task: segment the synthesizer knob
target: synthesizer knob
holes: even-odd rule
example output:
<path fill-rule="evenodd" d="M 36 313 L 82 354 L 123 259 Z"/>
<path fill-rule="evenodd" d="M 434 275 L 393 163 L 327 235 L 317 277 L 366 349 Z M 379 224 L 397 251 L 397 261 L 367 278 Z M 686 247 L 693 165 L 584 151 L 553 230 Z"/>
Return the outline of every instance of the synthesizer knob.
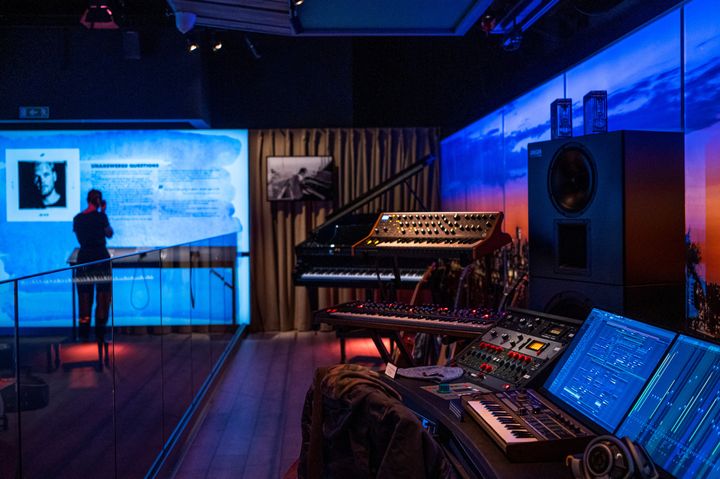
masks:
<path fill-rule="evenodd" d="M 406 230 L 403 228 L 401 228 L 401 233 L 404 234 L 406 233 Z"/>
<path fill-rule="evenodd" d="M 374 229 L 375 233 L 379 233 L 379 228 L 376 228 Z"/>
<path fill-rule="evenodd" d="M 495 330 L 491 330 L 490 333 L 492 337 L 497 337 L 497 332 Z"/>
<path fill-rule="evenodd" d="M 517 339 L 518 341 L 522 341 L 524 337 L 521 333 L 520 335 L 518 335 Z"/>
<path fill-rule="evenodd" d="M 501 337 L 504 341 L 508 339 L 509 337 L 510 336 L 506 333 L 503 333 L 501 336 Z"/>
<path fill-rule="evenodd" d="M 386 232 L 388 231 L 388 228 L 387 227 L 383 227 L 383 231 Z"/>
<path fill-rule="evenodd" d="M 456 212 L 453 216 L 454 219 L 456 220 L 460 219 L 460 215 L 457 213 Z"/>
<path fill-rule="evenodd" d="M 514 340 L 510 342 L 511 346 L 513 346 L 513 347 L 517 344 L 516 341 L 515 342 Z"/>

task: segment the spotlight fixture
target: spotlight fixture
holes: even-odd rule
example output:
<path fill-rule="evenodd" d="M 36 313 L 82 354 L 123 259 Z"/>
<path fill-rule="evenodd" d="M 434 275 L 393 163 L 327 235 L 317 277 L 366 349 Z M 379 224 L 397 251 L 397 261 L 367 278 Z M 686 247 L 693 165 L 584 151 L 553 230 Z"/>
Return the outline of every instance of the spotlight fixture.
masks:
<path fill-rule="evenodd" d="M 293 6 L 297 7 L 303 4 L 304 2 L 304 0 L 292 0 L 292 2 Z"/>
<path fill-rule="evenodd" d="M 107 1 L 101 1 L 93 0 L 88 4 L 88 8 L 81 14 L 80 23 L 88 29 L 118 29 L 119 27 L 113 17 L 113 13 Z"/>
<path fill-rule="evenodd" d="M 191 39 L 187 39 L 186 44 L 186 49 L 188 53 L 193 53 L 199 50 L 200 46 L 199 43 Z"/>
<path fill-rule="evenodd" d="M 211 48 L 213 52 L 217 52 L 222 49 L 223 45 L 222 41 L 220 39 L 216 38 L 214 34 L 213 35 L 211 39 Z"/>
<path fill-rule="evenodd" d="M 522 34 L 519 30 L 515 30 L 506 35 L 502 42 L 502 46 L 504 50 L 510 52 L 517 51 L 521 46 L 523 38 Z"/>

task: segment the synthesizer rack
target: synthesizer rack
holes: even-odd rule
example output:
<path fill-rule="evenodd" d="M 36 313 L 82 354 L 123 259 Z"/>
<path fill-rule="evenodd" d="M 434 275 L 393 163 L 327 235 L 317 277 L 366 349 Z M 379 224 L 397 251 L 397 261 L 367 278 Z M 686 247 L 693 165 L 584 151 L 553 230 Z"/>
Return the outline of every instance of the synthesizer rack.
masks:
<path fill-rule="evenodd" d="M 516 389 L 503 392 L 482 394 L 462 400 L 464 408 L 504 451 L 509 460 L 516 462 L 534 462 L 563 459 L 567 454 L 581 451 L 596 434 L 533 390 Z"/>
<path fill-rule="evenodd" d="M 520 309 L 510 309 L 498 315 L 497 324 L 456 355 L 454 362 L 465 370 L 465 379 L 492 391 L 500 391 L 525 387 L 538 381 L 540 377 L 567 346 L 575 335 L 582 322 L 573 319 Z"/>
<path fill-rule="evenodd" d="M 371 329 L 379 329 L 396 331 L 419 332 L 474 338 L 488 331 L 495 323 L 495 315 L 492 310 L 483 308 L 469 309 L 454 309 L 432 305 L 412 305 L 395 302 L 352 301 L 315 312 L 313 319 L 315 324 L 323 323 Z"/>
<path fill-rule="evenodd" d="M 511 242 L 511 236 L 501 231 L 503 218 L 503 212 L 383 212 L 378 218 L 368 235 L 353 246 L 353 254 L 357 255 L 364 254 L 382 256 L 435 258 L 461 256 L 475 260 L 502 247 Z"/>

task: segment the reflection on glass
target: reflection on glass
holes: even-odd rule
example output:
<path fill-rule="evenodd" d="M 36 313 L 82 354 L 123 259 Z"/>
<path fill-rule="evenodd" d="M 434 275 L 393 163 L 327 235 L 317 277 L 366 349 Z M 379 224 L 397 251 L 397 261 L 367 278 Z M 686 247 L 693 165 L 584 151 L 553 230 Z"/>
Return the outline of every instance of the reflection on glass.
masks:
<path fill-rule="evenodd" d="M 17 281 L 19 329 L 15 327 L 15 281 L 0 283 L 0 477 L 144 477 L 180 420 L 235 332 L 235 280 L 236 234 L 231 234 L 214 240 L 117 257 L 93 275 L 78 267 Z M 80 332 L 81 301 L 92 301 L 93 308 L 84 330 Z M 97 301 L 105 291 L 97 285 L 107 285 L 109 302 Z"/>
<path fill-rule="evenodd" d="M 113 382 L 112 371 L 102 367 L 95 337 L 77 340 L 73 331 L 74 315 L 77 310 L 73 308 L 74 278 L 72 269 L 19 281 L 19 351 L 20 387 L 23 398 L 20 404 L 22 419 L 22 468 L 24 477 L 112 477 L 115 472 L 113 421 Z"/>
<path fill-rule="evenodd" d="M 190 254 L 190 278 L 192 341 L 192 377 L 193 395 L 195 395 L 207 377 L 210 370 L 211 355 L 210 350 L 210 285 L 213 280 L 210 267 L 211 253 L 208 241 L 202 241 L 189 244 Z"/>
<path fill-rule="evenodd" d="M 113 305 L 115 329 L 113 337 L 115 392 L 117 471 L 118 477 L 144 477 L 163 445 L 162 422 L 162 354 L 163 330 L 160 325 L 161 284 L 160 277 L 160 251 L 153 251 L 143 254 L 130 256 L 113 263 Z"/>
<path fill-rule="evenodd" d="M 190 312 L 191 308 L 190 289 L 190 273 L 187 258 L 183 261 L 182 254 L 190 251 L 185 247 L 176 247 L 161 251 L 161 282 L 162 324 L 164 332 L 162 344 L 163 376 L 163 434 L 165 441 L 175 428 L 192 399 L 191 335 Z"/>

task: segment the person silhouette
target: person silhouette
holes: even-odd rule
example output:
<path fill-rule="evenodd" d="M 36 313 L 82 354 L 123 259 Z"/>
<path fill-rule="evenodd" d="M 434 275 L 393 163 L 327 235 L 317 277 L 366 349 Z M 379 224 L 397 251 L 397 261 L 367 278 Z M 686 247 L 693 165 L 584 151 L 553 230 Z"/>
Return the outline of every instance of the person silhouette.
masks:
<path fill-rule="evenodd" d="M 109 317 L 109 309 L 112 298 L 112 273 L 110 261 L 81 267 L 76 270 L 76 276 L 79 305 L 79 317 L 78 334 L 81 339 L 88 339 L 89 334 L 94 296 L 97 297 L 95 312 L 95 336 L 97 341 L 101 369 L 105 340 L 106 325 Z M 99 190 L 91 189 L 87 196 L 87 208 L 73 218 L 73 230 L 80 245 L 77 260 L 78 265 L 111 258 L 106 248 L 106 238 L 111 238 L 114 233 L 106 214 L 106 204 Z"/>

